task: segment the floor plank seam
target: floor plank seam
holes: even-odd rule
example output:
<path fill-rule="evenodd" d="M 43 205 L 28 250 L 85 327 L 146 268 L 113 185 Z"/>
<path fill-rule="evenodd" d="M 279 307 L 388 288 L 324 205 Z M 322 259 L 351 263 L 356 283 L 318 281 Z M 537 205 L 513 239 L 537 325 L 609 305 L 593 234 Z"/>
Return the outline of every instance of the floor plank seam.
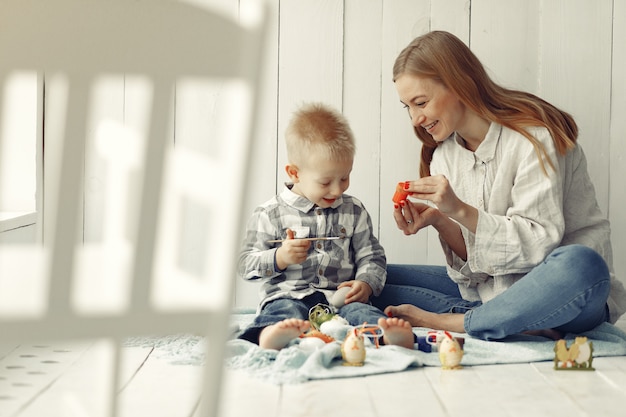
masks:
<path fill-rule="evenodd" d="M 118 389 L 117 395 L 119 395 L 132 383 L 134 379 L 142 369 L 152 354 L 155 350 L 153 346 L 148 353 L 142 361 L 137 368 L 128 379 L 125 384 Z"/>

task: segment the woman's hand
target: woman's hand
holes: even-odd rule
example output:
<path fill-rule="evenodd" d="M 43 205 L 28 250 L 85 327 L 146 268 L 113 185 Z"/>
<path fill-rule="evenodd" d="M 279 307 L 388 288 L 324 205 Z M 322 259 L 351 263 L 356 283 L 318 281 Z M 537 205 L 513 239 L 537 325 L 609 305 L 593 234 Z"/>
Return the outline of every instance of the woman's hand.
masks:
<path fill-rule="evenodd" d="M 445 214 L 450 217 L 454 217 L 454 214 L 463 209 L 464 203 L 457 197 L 448 180 L 444 175 L 437 175 L 422 178 L 412 181 L 405 181 L 405 190 L 411 193 L 412 196 L 418 199 L 430 201 L 435 204 L 441 213 Z"/>
<path fill-rule="evenodd" d="M 414 234 L 423 228 L 431 225 L 435 223 L 437 218 L 440 214 L 438 210 L 424 203 L 409 201 L 408 199 L 394 205 L 393 216 L 399 229 L 406 235 Z"/>
<path fill-rule="evenodd" d="M 478 219 L 478 210 L 475 208 L 465 203 L 457 197 L 448 180 L 444 175 L 436 175 L 405 182 L 405 190 L 411 193 L 411 196 L 420 199 L 429 201 L 435 204 L 440 213 L 458 222 L 471 231 L 475 233 Z M 429 223 L 439 228 L 434 222 Z"/>

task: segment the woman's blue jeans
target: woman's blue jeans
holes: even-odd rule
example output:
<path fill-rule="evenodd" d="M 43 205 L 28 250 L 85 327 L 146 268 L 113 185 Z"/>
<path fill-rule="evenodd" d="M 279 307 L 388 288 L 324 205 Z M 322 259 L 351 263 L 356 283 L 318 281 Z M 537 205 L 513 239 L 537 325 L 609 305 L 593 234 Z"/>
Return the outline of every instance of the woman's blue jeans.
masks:
<path fill-rule="evenodd" d="M 387 265 L 387 282 L 380 296 L 373 300 L 373 304 L 382 309 L 389 305 L 411 304 L 430 312 L 441 313 L 464 313 L 464 329 L 470 336 L 486 340 L 496 340 L 527 331 L 553 329 L 566 333 L 580 333 L 590 330 L 609 319 L 607 301 L 610 289 L 610 275 L 606 263 L 598 253 L 588 247 L 580 245 L 570 245 L 556 248 L 546 259 L 508 289 L 488 302 L 467 301 L 462 298 L 457 285 L 448 276 L 445 267 L 422 265 Z"/>

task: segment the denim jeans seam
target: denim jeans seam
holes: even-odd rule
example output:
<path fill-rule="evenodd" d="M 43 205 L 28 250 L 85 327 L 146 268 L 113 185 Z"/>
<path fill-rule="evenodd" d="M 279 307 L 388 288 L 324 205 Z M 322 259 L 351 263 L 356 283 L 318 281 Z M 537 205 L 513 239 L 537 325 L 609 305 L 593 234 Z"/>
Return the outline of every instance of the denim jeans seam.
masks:
<path fill-rule="evenodd" d="M 471 317 L 473 313 L 474 310 L 470 310 L 464 314 L 464 329 L 467 334 L 471 334 Z"/>
<path fill-rule="evenodd" d="M 448 312 L 451 312 L 454 308 L 458 306 L 458 302 L 451 302 L 450 300 L 444 299 L 440 297 L 435 296 L 429 291 L 420 291 L 417 289 L 413 291 L 416 293 L 420 293 L 422 297 L 427 298 L 431 303 L 435 304 L 444 305 Z"/>
<path fill-rule="evenodd" d="M 571 306 L 571 304 L 582 297 L 585 298 L 589 296 L 598 286 L 604 285 L 608 283 L 610 286 L 610 280 L 603 280 L 598 282 L 583 292 L 572 298 L 565 303 L 557 310 L 555 310 L 549 315 L 540 320 L 528 325 L 529 328 L 536 329 L 543 329 L 540 323 L 544 323 L 548 321 L 552 318 L 561 314 L 563 311 Z M 566 322 L 561 325 L 567 324 Z"/>

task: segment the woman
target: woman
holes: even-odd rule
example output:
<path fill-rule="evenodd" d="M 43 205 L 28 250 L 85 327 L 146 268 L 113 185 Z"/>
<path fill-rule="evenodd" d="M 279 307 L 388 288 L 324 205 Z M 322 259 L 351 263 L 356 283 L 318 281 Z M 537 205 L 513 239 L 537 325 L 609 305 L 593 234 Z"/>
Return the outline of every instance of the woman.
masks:
<path fill-rule="evenodd" d="M 430 225 L 437 229 L 447 261 L 447 267 L 398 265 L 388 265 L 387 286 L 376 302 L 386 313 L 409 321 L 411 325 L 466 333 L 485 340 L 498 339 L 517 333 L 538 334 L 557 339 L 567 332 L 578 333 L 589 330 L 606 321 L 615 322 L 626 309 L 626 294 L 622 285 L 613 275 L 609 224 L 600 211 L 587 170 L 585 156 L 576 141 L 578 129 L 572 117 L 536 96 L 503 88 L 492 81 L 477 58 L 464 43 L 448 32 L 434 31 L 415 39 L 398 56 L 393 69 L 394 82 L 401 101 L 407 109 L 416 134 L 422 142 L 420 179 L 405 182 L 404 188 L 413 198 L 395 205 L 394 218 L 400 230 L 409 236 Z"/>

